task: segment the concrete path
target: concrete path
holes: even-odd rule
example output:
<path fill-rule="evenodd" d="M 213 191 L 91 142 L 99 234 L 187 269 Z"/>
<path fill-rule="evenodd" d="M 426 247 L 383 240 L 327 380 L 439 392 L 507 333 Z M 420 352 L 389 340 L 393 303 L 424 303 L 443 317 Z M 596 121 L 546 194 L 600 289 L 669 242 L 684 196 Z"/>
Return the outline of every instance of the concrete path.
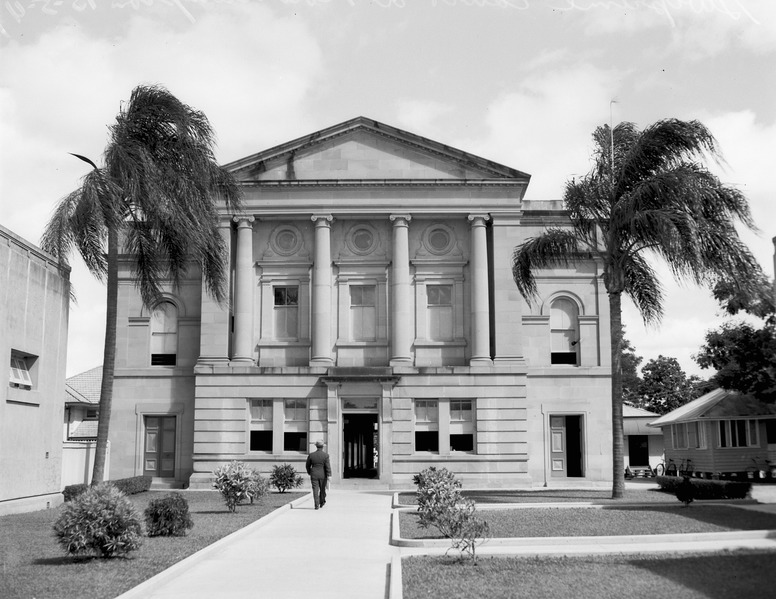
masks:
<path fill-rule="evenodd" d="M 211 598 L 228 599 L 247 598 L 318 599 L 335 598 L 384 599 L 387 595 L 388 570 L 393 556 L 399 554 L 399 549 L 389 544 L 391 503 L 391 494 L 387 492 L 343 491 L 332 490 L 329 494 L 326 507 L 315 511 L 310 494 L 294 503 L 294 507 L 258 522 L 198 553 L 124 594 L 119 599 L 184 599 Z"/>

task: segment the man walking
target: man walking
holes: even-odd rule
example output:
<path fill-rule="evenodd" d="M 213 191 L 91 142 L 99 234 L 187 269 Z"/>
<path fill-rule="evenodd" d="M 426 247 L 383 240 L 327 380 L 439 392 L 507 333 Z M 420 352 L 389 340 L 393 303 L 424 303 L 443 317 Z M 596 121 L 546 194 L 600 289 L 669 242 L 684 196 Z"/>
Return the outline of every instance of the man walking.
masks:
<path fill-rule="evenodd" d="M 331 469 L 329 455 L 323 451 L 324 443 L 318 440 L 315 445 L 317 449 L 308 455 L 306 462 L 306 470 L 311 479 L 315 509 L 317 510 L 325 505 L 326 499 L 326 490 L 328 479 L 331 475 Z"/>

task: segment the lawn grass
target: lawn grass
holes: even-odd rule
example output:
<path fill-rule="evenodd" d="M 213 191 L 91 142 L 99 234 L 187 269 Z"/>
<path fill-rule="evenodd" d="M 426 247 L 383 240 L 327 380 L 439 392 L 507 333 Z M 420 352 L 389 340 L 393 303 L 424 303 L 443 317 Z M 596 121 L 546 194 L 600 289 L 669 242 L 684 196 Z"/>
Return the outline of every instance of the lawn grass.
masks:
<path fill-rule="evenodd" d="M 747 510 L 722 504 L 684 507 L 678 504 L 631 507 L 577 508 L 546 508 L 477 510 L 477 517 L 488 522 L 491 538 L 534 537 L 598 536 L 718 532 L 737 530 L 776 530 L 776 514 Z M 442 538 L 435 527 L 424 529 L 419 526 L 419 515 L 415 512 L 400 512 L 400 531 L 403 538 L 421 539 Z"/>
<path fill-rule="evenodd" d="M 61 509 L 54 509 L 0 517 L 0 597 L 7 599 L 23 598 L 52 599 L 64 598 L 93 599 L 112 599 L 188 556 L 299 497 L 302 493 L 271 493 L 255 503 L 239 505 L 235 513 L 229 513 L 221 496 L 217 491 L 178 491 L 187 499 L 194 526 L 185 537 L 144 537 L 141 547 L 124 558 L 103 559 L 73 558 L 66 555 L 55 538 L 52 527 Z M 142 518 L 145 508 L 152 499 L 164 496 L 169 492 L 152 491 L 129 496 Z"/>
<path fill-rule="evenodd" d="M 682 599 L 724 599 L 742 597 L 749 599 L 771 599 L 776 585 L 776 552 L 760 552 L 742 550 L 720 554 L 558 557 L 480 557 L 475 565 L 472 561 L 441 557 L 409 557 L 402 560 L 403 599 L 442 597 L 449 599 L 511 599 L 517 597 L 529 597 L 533 599 L 556 599 L 560 597 L 573 597 L 577 599 L 655 599 L 664 597 Z"/>
<path fill-rule="evenodd" d="M 507 490 L 489 490 L 485 491 L 463 490 L 462 495 L 473 500 L 478 503 L 541 503 L 564 502 L 593 502 L 597 504 L 650 503 L 679 503 L 674 494 L 662 492 L 653 488 L 646 487 L 642 488 L 626 488 L 622 499 L 611 499 L 611 490 L 577 489 Z M 403 505 L 416 505 L 417 501 L 415 492 L 405 492 L 399 494 L 399 502 Z"/>

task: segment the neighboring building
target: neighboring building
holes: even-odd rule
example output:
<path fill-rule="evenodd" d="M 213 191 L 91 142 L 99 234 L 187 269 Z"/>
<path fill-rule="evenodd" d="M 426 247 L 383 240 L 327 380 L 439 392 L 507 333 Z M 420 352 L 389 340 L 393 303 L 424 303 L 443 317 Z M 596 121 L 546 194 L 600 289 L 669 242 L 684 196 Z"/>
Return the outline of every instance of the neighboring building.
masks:
<path fill-rule="evenodd" d="M 90 483 L 95 455 L 102 373 L 102 365 L 66 379 L 65 396 L 64 435 L 62 473 L 62 485 Z M 110 445 L 106 458 L 104 477 L 107 481 L 110 477 Z"/>
<path fill-rule="evenodd" d="M 569 224 L 560 202 L 524 202 L 529 175 L 407 132 L 364 118 L 357 118 L 228 164 L 244 190 L 244 212 L 235 216 L 222 209 L 221 231 L 230 248 L 231 306 L 219 306 L 206 295 L 197 272 L 150 310 L 144 308 L 131 280 L 131 255 L 121 259 L 118 342 L 111 429 L 113 478 L 146 474 L 165 481 L 207 489 L 217 465 L 239 459 L 266 474 L 274 464 L 289 463 L 302 472 L 306 455 L 314 442 L 323 439 L 331 456 L 334 485 L 349 486 L 348 478 L 382 487 L 411 485 L 413 475 L 427 466 L 447 467 L 471 486 L 524 486 L 610 483 L 611 477 L 610 337 L 608 307 L 599 264 L 587 257 L 574 266 L 538 272 L 539 299 L 529 307 L 519 294 L 510 275 L 513 248 L 548 227 Z"/>
<path fill-rule="evenodd" d="M 9 378 L 3 389 L 0 401 L 0 514 L 30 511 L 52 507 L 62 502 L 61 485 L 62 450 L 61 433 L 64 406 L 62 400 L 64 393 L 69 304 L 69 269 L 60 269 L 55 259 L 0 225 L 0 362 L 9 366 Z"/>
<path fill-rule="evenodd" d="M 664 438 L 666 465 L 671 459 L 679 469 L 690 460 L 695 475 L 704 477 L 759 476 L 759 472 L 776 474 L 776 405 L 764 403 L 751 396 L 721 389 L 717 389 L 684 405 L 652 422 L 649 426 L 661 429 Z"/>
<path fill-rule="evenodd" d="M 89 441 L 96 440 L 99 405 L 102 376 L 102 365 L 66 379 L 65 395 L 64 441 Z"/>
<path fill-rule="evenodd" d="M 626 404 L 623 404 L 624 458 L 627 470 L 634 476 L 647 476 L 652 475 L 656 466 L 663 461 L 664 445 L 662 431 L 649 427 L 649 423 L 659 418 L 658 414 Z"/>

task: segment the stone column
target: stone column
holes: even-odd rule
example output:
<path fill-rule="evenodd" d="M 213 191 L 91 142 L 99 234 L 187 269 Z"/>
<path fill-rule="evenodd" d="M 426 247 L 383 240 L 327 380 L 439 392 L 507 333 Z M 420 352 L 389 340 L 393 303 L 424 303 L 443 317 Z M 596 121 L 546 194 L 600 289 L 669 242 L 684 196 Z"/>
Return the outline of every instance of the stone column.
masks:
<path fill-rule="evenodd" d="M 236 216 L 232 219 L 237 223 L 237 239 L 234 298 L 234 341 L 232 363 L 253 364 L 252 342 L 253 338 L 253 283 L 254 279 L 252 243 L 253 232 L 252 225 L 255 219 L 251 216 Z"/>
<path fill-rule="evenodd" d="M 330 224 L 333 219 L 332 215 L 313 215 L 312 220 L 315 224 L 315 243 L 313 273 L 312 302 L 312 345 L 311 366 L 329 366 L 333 364 L 331 352 L 331 296 L 332 292 L 331 269 Z"/>
<path fill-rule="evenodd" d="M 200 352 L 197 365 L 226 365 L 229 361 L 229 309 L 228 302 L 221 304 L 217 303 L 207 292 L 204 279 L 202 285 L 200 344 Z M 228 257 L 230 255 L 231 241 L 231 229 L 230 220 L 224 220 L 218 224 Z M 227 266 L 229 272 L 231 267 Z"/>
<path fill-rule="evenodd" d="M 411 315 L 410 274 L 408 228 L 411 215 L 390 215 L 390 219 L 393 223 L 393 247 L 391 288 L 392 294 L 391 365 L 412 365 L 411 344 Z"/>
<path fill-rule="evenodd" d="M 489 293 L 488 280 L 488 261 L 487 254 L 486 221 L 490 218 L 486 215 L 475 214 L 467 216 L 471 223 L 471 252 L 470 269 L 471 301 L 471 335 L 472 351 L 470 361 L 471 365 L 477 365 L 492 364 L 490 353 Z"/>

